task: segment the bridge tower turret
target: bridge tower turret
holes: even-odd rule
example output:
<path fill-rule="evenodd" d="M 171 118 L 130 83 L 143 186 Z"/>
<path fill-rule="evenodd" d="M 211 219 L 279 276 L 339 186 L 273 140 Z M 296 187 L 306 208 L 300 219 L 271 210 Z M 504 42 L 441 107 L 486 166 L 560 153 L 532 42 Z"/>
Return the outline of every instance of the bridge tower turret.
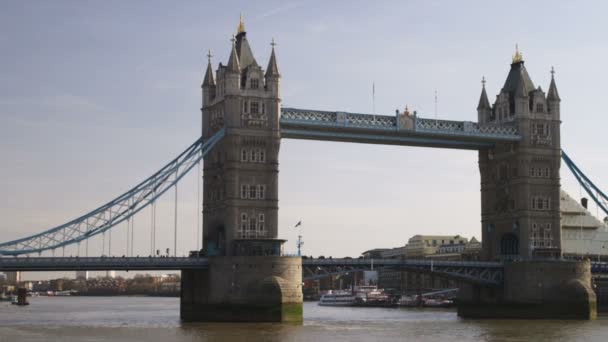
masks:
<path fill-rule="evenodd" d="M 211 59 L 212 55 L 210 49 L 207 55 L 208 61 L 207 68 L 205 74 L 203 82 L 201 87 L 202 89 L 202 107 L 208 106 L 211 102 L 215 95 L 216 90 L 216 86 L 214 74 L 212 68 Z"/>
<path fill-rule="evenodd" d="M 489 122 L 492 118 L 492 108 L 489 102 L 486 91 L 485 86 L 486 81 L 484 76 L 482 78 L 482 90 L 477 108 L 478 114 L 478 123 L 484 123 Z"/>
<path fill-rule="evenodd" d="M 481 179 L 483 257 L 488 260 L 504 258 L 546 256 L 561 256 L 560 201 L 559 197 L 560 185 L 559 171 L 561 162 L 559 100 L 553 77 L 548 97 L 540 87 L 535 87 L 525 67 L 521 52 L 516 50 L 507 78 L 491 109 L 483 102 L 484 88 L 478 109 L 480 122 L 516 126 L 522 138 L 518 143 L 498 144 L 492 149 L 479 150 L 479 164 Z"/>

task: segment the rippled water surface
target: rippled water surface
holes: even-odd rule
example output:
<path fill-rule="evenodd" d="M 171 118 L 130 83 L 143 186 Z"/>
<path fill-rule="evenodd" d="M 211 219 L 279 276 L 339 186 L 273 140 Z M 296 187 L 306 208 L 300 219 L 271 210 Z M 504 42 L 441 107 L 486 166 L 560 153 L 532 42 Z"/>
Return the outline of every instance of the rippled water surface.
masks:
<path fill-rule="evenodd" d="M 179 319 L 179 298 L 124 297 L 40 297 L 31 299 L 31 305 L 27 307 L 17 307 L 5 302 L 0 302 L 0 342 L 35 341 L 164 341 L 316 341 L 486 341 L 608 341 L 608 317 L 601 317 L 597 320 L 588 322 L 580 321 L 468 320 L 459 319 L 453 309 L 400 309 L 320 307 L 314 303 L 304 303 L 305 322 L 301 325 L 285 324 L 241 324 L 181 323 Z"/>

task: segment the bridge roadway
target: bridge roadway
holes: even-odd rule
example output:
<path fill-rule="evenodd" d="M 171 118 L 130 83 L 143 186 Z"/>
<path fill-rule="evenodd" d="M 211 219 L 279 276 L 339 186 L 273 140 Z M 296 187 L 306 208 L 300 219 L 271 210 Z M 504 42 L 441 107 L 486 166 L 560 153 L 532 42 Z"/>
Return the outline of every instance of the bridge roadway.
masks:
<path fill-rule="evenodd" d="M 317 259 L 308 258 L 302 259 L 303 267 L 303 279 L 307 280 L 318 279 L 332 275 L 337 275 L 351 272 L 382 268 L 396 268 L 429 273 L 434 273 L 455 279 L 488 285 L 498 285 L 502 283 L 502 264 L 490 262 L 468 262 L 390 259 L 352 259 L 348 258 L 326 259 Z M 119 270 L 127 271 L 138 270 L 172 270 L 205 269 L 209 266 L 208 258 L 200 257 L 61 257 L 2 257 L 0 261 L 0 271 L 71 271 L 86 270 L 90 271 Z"/>
<path fill-rule="evenodd" d="M 384 268 L 397 269 L 433 274 L 467 282 L 494 286 L 502 284 L 503 276 L 503 262 L 439 261 L 424 259 L 352 259 L 348 258 L 322 259 L 307 258 L 302 260 L 303 268 L 303 279 L 310 280 L 352 272 Z M 204 257 L 41 257 L 0 257 L 0 271 L 4 272 L 17 271 L 75 271 L 82 270 L 93 271 L 116 270 L 120 271 L 155 270 L 172 270 L 205 269 L 209 267 L 209 259 Z M 592 262 L 592 270 L 594 276 L 608 275 L 608 262 Z"/>

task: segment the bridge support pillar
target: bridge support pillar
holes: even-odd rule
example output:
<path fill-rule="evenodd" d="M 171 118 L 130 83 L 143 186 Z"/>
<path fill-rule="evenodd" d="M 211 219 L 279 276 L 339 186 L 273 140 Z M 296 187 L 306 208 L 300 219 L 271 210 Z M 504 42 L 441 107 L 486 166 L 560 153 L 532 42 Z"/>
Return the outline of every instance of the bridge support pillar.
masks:
<path fill-rule="evenodd" d="M 458 304 L 458 315 L 465 318 L 501 318 L 566 319 L 580 319 L 587 320 L 596 318 L 596 297 L 591 285 L 591 276 L 590 261 L 584 261 L 541 260 L 543 261 L 523 261 L 507 263 L 504 269 L 504 285 L 500 288 L 483 287 L 474 285 L 464 286 L 459 293 Z"/>
<path fill-rule="evenodd" d="M 208 270 L 182 270 L 182 283 L 180 315 L 183 321 L 230 322 L 301 322 L 303 313 L 302 274 L 301 257 L 262 256 L 225 256 L 221 257 L 210 257 Z"/>

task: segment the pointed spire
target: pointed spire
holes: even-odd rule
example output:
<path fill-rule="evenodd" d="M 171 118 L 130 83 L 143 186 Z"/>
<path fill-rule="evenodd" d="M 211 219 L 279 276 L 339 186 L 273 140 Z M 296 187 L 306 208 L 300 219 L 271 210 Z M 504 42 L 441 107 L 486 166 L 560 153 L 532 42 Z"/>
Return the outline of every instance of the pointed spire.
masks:
<path fill-rule="evenodd" d="M 551 81 L 548 92 L 547 96 L 547 100 L 555 100 L 559 101 L 561 100 L 558 93 L 556 86 L 554 77 L 555 71 L 553 67 L 551 69 Z"/>
<path fill-rule="evenodd" d="M 527 97 L 530 90 L 526 85 L 526 83 L 524 77 L 520 77 L 518 81 L 517 85 L 515 89 L 515 97 Z M 533 86 L 532 89 L 534 89 Z"/>
<path fill-rule="evenodd" d="M 240 65 L 237 52 L 236 49 L 235 44 L 236 38 L 235 40 L 234 34 L 231 40 L 232 42 L 232 49 L 227 66 L 227 70 L 230 72 L 235 72 L 240 73 Z"/>
<path fill-rule="evenodd" d="M 276 62 L 275 48 L 276 44 L 273 37 L 271 44 L 272 48 L 272 50 L 271 55 L 265 75 L 265 77 L 280 77 L 280 74 L 278 69 L 277 60 Z"/>
<path fill-rule="evenodd" d="M 240 15 L 239 24 L 237 28 L 237 35 L 243 33 L 245 33 L 245 27 L 243 19 L 242 12 Z"/>
<path fill-rule="evenodd" d="M 487 95 L 485 87 L 485 83 L 486 83 L 485 77 L 482 77 L 482 90 L 479 101 L 478 105 L 477 110 L 487 109 L 491 109 L 491 108 Z"/>
<path fill-rule="evenodd" d="M 207 68 L 202 86 L 204 87 L 207 86 L 215 86 L 215 82 L 211 63 L 211 58 L 212 56 L 211 51 L 210 49 L 207 55 L 208 59 L 208 63 Z"/>
<path fill-rule="evenodd" d="M 515 53 L 512 58 L 512 62 L 513 64 L 523 62 L 523 56 L 521 52 L 520 52 L 518 48 L 518 44 L 516 44 L 515 49 Z"/>

